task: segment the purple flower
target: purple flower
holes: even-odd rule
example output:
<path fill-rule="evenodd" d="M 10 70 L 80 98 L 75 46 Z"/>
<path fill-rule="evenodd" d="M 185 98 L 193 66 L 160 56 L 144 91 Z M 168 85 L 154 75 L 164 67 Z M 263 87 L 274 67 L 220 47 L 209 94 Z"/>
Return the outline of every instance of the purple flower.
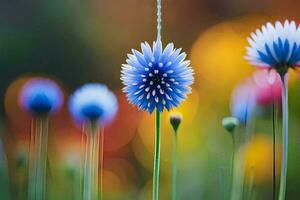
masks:
<path fill-rule="evenodd" d="M 100 124 L 105 125 L 111 122 L 114 118 L 118 110 L 118 106 L 117 99 L 113 92 L 111 92 L 105 85 L 93 83 L 91 84 L 87 84 L 76 90 L 70 98 L 69 103 L 69 109 L 75 120 L 81 123 L 90 122 L 95 122 Z"/>
<path fill-rule="evenodd" d="M 54 112 L 60 109 L 63 103 L 63 94 L 61 90 L 57 84 L 53 81 L 49 79 L 43 78 L 35 78 L 26 82 L 24 86 L 22 87 L 21 92 L 19 98 L 19 102 L 21 106 L 24 110 L 29 112 L 34 115 L 46 115 Z"/>

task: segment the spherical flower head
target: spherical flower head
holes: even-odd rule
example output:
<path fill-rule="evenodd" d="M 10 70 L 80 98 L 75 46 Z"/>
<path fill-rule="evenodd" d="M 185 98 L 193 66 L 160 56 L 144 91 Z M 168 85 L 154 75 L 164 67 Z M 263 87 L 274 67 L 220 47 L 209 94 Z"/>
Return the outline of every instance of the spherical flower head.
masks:
<path fill-rule="evenodd" d="M 281 80 L 279 74 L 272 70 L 271 71 L 265 70 L 257 70 L 259 71 L 255 72 L 253 78 L 256 86 L 255 91 L 256 89 L 256 99 L 258 104 L 261 105 L 269 105 L 273 103 L 277 103 L 281 102 Z"/>
<path fill-rule="evenodd" d="M 222 125 L 228 132 L 233 133 L 236 128 L 237 128 L 239 124 L 239 120 L 237 118 L 233 117 L 225 117 L 222 121 Z"/>
<path fill-rule="evenodd" d="M 87 84 L 78 89 L 74 93 L 70 98 L 69 103 L 69 109 L 75 120 L 80 123 L 96 123 L 101 125 L 105 125 L 111 122 L 114 118 L 118 110 L 118 106 L 117 99 L 113 92 L 111 92 L 105 85 L 93 83 L 91 84 Z"/>
<path fill-rule="evenodd" d="M 256 98 L 255 87 L 254 83 L 250 80 L 247 79 L 235 88 L 232 94 L 231 105 L 231 112 L 232 116 L 237 118 L 238 119 L 240 123 L 245 124 L 252 118 L 255 106 L 256 106 Z"/>
<path fill-rule="evenodd" d="M 275 25 L 268 23 L 260 28 L 262 29 L 257 29 L 255 33 L 251 33 L 251 37 L 247 38 L 250 45 L 247 49 L 247 54 L 246 59 L 252 64 L 257 66 L 269 68 L 273 68 L 282 76 L 287 72 L 288 68 L 294 68 L 299 65 L 300 57 L 300 26 L 296 27 L 296 23 L 293 21 L 289 22 L 287 19 L 284 24 L 277 21 Z"/>
<path fill-rule="evenodd" d="M 185 60 L 187 54 L 181 53 L 181 49 L 174 49 L 173 43 L 168 44 L 165 49 L 162 48 L 162 44 L 160 40 L 153 43 L 153 48 L 146 42 L 141 44 L 142 53 L 136 50 L 132 50 L 132 54 L 128 54 L 127 64 L 123 64 L 121 75 L 121 80 L 125 86 L 123 90 L 127 95 L 129 102 L 138 106 L 142 110 L 148 110 L 151 114 L 155 108 L 161 112 L 166 108 L 168 110 L 179 105 L 184 100 L 187 98 L 187 94 L 191 93 L 191 89 L 190 87 L 193 82 L 193 71 L 190 65 L 190 61 Z"/>
<path fill-rule="evenodd" d="M 176 133 L 180 124 L 181 124 L 183 118 L 182 114 L 178 112 L 173 112 L 175 113 L 171 113 L 169 116 L 170 123 L 172 127 L 175 132 Z"/>
<path fill-rule="evenodd" d="M 63 94 L 61 90 L 57 84 L 53 81 L 45 78 L 35 78 L 26 82 L 24 86 L 22 87 L 19 98 L 19 102 L 21 106 L 25 111 L 29 112 L 34 115 L 40 116 L 41 115 L 46 115 L 54 112 L 61 108 L 61 107 L 63 103 Z"/>

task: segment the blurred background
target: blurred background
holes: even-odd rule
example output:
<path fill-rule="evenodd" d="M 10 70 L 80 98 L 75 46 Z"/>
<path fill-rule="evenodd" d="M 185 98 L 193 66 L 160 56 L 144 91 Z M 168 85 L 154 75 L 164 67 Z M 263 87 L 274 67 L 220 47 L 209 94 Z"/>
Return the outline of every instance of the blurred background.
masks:
<path fill-rule="evenodd" d="M 139 49 L 140 42 L 145 41 L 152 42 L 156 37 L 156 0 L 68 0 L 34 1 L 0 0 L 0 97 L 1 101 L 0 114 L 0 199 L 26 199 L 27 182 L 28 140 L 30 129 L 30 116 L 20 110 L 18 103 L 18 92 L 25 81 L 35 76 L 43 76 L 56 80 L 63 90 L 66 102 L 70 93 L 83 84 L 89 82 L 100 82 L 106 84 L 118 95 L 119 111 L 117 118 L 105 131 L 104 178 L 104 191 L 105 199 L 112 200 L 123 199 L 151 199 L 154 134 L 154 116 L 144 112 L 138 112 L 137 108 L 129 105 L 121 91 L 120 71 L 121 65 L 132 48 Z M 230 115 L 231 92 L 239 82 L 252 75 L 255 69 L 244 60 L 246 40 L 250 33 L 268 21 L 283 20 L 288 19 L 300 22 L 299 12 L 300 0 L 162 0 L 162 43 L 174 42 L 176 48 L 182 47 L 187 54 L 195 71 L 195 80 L 192 93 L 179 109 L 184 119 L 179 130 L 178 189 L 179 199 L 194 200 L 200 199 L 217 200 L 228 199 L 230 187 L 230 169 L 232 146 L 231 135 L 224 130 L 221 125 L 222 118 Z M 75 126 L 69 114 L 65 103 L 64 109 L 51 118 L 50 124 L 47 193 L 48 199 L 74 199 L 78 182 L 78 172 L 82 154 L 80 147 L 81 129 Z M 248 151 L 246 168 L 254 168 L 254 186 L 255 194 L 251 199 L 272 199 L 272 125 L 270 108 L 268 104 L 262 113 L 255 116 L 255 134 Z M 290 139 L 287 199 L 298 199 L 300 195 L 300 153 L 300 82 L 298 73 L 290 71 Z M 170 199 L 171 189 L 171 173 L 172 131 L 168 119 L 168 112 L 163 113 L 160 196 L 162 200 Z"/>

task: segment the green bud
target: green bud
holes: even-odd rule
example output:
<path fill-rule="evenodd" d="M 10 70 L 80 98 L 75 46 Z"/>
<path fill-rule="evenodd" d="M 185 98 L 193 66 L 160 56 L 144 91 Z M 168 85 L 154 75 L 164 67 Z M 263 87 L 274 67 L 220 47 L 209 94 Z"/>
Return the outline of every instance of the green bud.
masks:
<path fill-rule="evenodd" d="M 224 119 L 223 117 L 222 124 L 222 125 L 228 132 L 233 133 L 236 128 L 237 128 L 239 124 L 239 120 L 237 118 L 233 117 L 225 117 Z"/>
<path fill-rule="evenodd" d="M 174 131 L 177 132 L 179 126 L 182 120 L 182 115 L 179 113 L 171 113 L 169 119 L 170 119 L 170 123 L 172 126 Z"/>

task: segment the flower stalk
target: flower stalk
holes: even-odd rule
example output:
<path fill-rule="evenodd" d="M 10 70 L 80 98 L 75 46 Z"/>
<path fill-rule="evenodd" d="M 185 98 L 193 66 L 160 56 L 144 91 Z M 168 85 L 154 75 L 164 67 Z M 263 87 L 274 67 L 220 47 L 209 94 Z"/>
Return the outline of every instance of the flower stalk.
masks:
<path fill-rule="evenodd" d="M 98 167 L 99 159 L 98 161 L 99 155 L 99 134 L 97 126 L 92 122 L 91 125 L 90 130 L 87 131 L 86 135 L 87 139 L 86 144 L 85 161 L 84 176 L 83 195 L 83 199 L 88 200 L 97 200 L 98 198 Z"/>
<path fill-rule="evenodd" d="M 182 114 L 180 113 L 171 113 L 170 116 L 169 120 L 174 132 L 173 141 L 173 146 L 172 161 L 173 159 L 172 168 L 172 200 L 176 200 L 177 198 L 177 165 L 178 143 L 178 129 L 181 123 L 182 119 Z"/>
<path fill-rule="evenodd" d="M 272 189 L 273 193 L 272 195 L 274 200 L 276 199 L 276 132 L 278 131 L 276 131 L 278 108 L 273 98 L 272 109 L 272 128 L 273 146 L 272 150 L 273 154 L 273 164 L 272 162 L 273 168 L 273 184 Z"/>
<path fill-rule="evenodd" d="M 280 188 L 279 193 L 279 200 L 283 200 L 285 199 L 286 191 L 286 181 L 287 175 L 288 155 L 288 94 L 287 79 L 287 75 L 285 74 L 283 75 L 281 75 L 282 87 L 282 111 L 283 119 L 282 117 L 283 122 L 282 131 L 283 154 L 281 170 Z"/>
<path fill-rule="evenodd" d="M 154 169 L 153 176 L 153 200 L 158 200 L 159 192 L 159 180 L 160 162 L 160 141 L 161 137 L 160 130 L 160 113 L 158 109 L 156 109 L 156 117 L 155 138 L 155 143 L 154 160 L 154 166 L 153 171 Z"/>
<path fill-rule="evenodd" d="M 34 200 L 42 200 L 46 198 L 46 174 L 47 162 L 48 140 L 48 116 L 40 116 L 35 120 L 31 123 L 35 124 L 35 127 L 32 126 L 32 130 L 30 142 L 30 150 L 29 173 L 28 194 L 28 198 Z"/>
<path fill-rule="evenodd" d="M 177 198 L 177 192 L 176 194 L 177 188 L 177 147 L 178 141 L 177 130 L 175 131 L 174 129 L 173 144 L 173 153 L 172 158 L 173 156 L 172 173 L 172 200 L 176 200 Z"/>
<path fill-rule="evenodd" d="M 100 184 L 99 182 L 100 186 L 100 200 L 103 200 L 103 180 L 104 164 L 104 128 L 102 128 L 100 135 Z"/>

